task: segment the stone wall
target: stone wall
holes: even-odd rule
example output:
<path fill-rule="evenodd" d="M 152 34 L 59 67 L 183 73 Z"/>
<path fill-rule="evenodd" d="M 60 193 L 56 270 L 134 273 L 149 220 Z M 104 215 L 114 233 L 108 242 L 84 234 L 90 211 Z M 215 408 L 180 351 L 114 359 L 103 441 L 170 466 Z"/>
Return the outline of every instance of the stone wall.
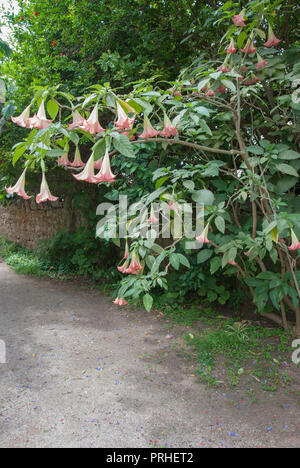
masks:
<path fill-rule="evenodd" d="M 83 216 L 79 211 L 73 210 L 69 203 L 65 202 L 45 203 L 38 205 L 32 200 L 25 201 L 20 199 L 16 203 L 5 206 L 0 204 L 0 237 L 4 237 L 10 240 L 32 249 L 39 246 L 41 240 L 51 239 L 57 232 L 64 229 L 72 231 L 85 224 Z"/>

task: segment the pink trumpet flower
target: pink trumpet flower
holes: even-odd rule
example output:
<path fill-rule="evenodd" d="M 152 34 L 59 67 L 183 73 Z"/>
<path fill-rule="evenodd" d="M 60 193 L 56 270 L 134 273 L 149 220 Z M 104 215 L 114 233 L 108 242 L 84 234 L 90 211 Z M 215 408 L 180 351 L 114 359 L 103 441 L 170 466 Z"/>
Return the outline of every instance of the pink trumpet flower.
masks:
<path fill-rule="evenodd" d="M 218 92 L 222 94 L 226 93 L 228 91 L 226 87 L 224 85 L 220 85 L 216 90 L 216 92 Z"/>
<path fill-rule="evenodd" d="M 50 192 L 49 188 L 45 175 L 44 171 L 43 173 L 41 186 L 40 191 L 40 192 L 36 197 L 36 203 L 39 204 L 39 203 L 49 201 L 47 200 L 54 202 L 58 200 L 58 197 L 53 196 Z"/>
<path fill-rule="evenodd" d="M 68 126 L 70 129 L 74 129 L 78 128 L 82 125 L 84 124 L 85 120 L 80 114 L 77 110 L 73 110 L 75 111 L 72 111 L 73 123 L 68 125 Z"/>
<path fill-rule="evenodd" d="M 288 248 L 288 250 L 292 251 L 300 249 L 300 243 L 294 231 L 291 228 L 291 237 L 292 243 Z"/>
<path fill-rule="evenodd" d="M 31 118 L 29 120 L 30 127 L 32 127 L 38 129 L 42 129 L 46 128 L 51 124 L 52 120 L 47 120 L 44 104 L 44 100 L 42 100 L 41 104 L 38 110 L 38 113 L 36 114 Z"/>
<path fill-rule="evenodd" d="M 127 305 L 128 303 L 123 296 L 121 299 L 116 298 L 114 302 L 113 300 L 113 303 L 120 306 Z"/>
<path fill-rule="evenodd" d="M 253 76 L 253 77 L 247 80 L 243 80 L 243 84 L 248 85 L 256 84 L 256 83 L 261 80 L 256 76 Z"/>
<path fill-rule="evenodd" d="M 83 181 L 91 183 L 97 183 L 94 172 L 94 155 L 92 152 L 92 154 L 85 166 L 85 167 L 81 173 L 77 174 L 72 174 L 75 179 L 79 181 Z"/>
<path fill-rule="evenodd" d="M 130 252 L 129 251 L 128 240 L 126 239 L 125 251 L 123 259 L 126 260 L 129 256 Z"/>
<path fill-rule="evenodd" d="M 238 15 L 234 15 L 232 19 L 235 25 L 241 27 L 247 26 L 246 25 L 244 21 L 245 20 L 244 15 L 244 11 L 246 10 L 242 10 Z"/>
<path fill-rule="evenodd" d="M 30 109 L 31 105 L 30 105 L 17 117 L 11 117 L 11 121 L 21 127 L 29 128 L 31 127 L 30 122 Z"/>
<path fill-rule="evenodd" d="M 160 136 L 161 135 L 168 138 L 174 136 L 178 134 L 177 128 L 173 126 L 170 120 L 166 114 L 165 112 L 164 114 L 164 127 L 163 131 L 160 132 Z"/>
<path fill-rule="evenodd" d="M 81 159 L 80 151 L 79 150 L 78 146 L 76 146 L 75 154 L 73 163 L 68 164 L 72 167 L 84 167 L 85 165 L 85 164 Z"/>
<path fill-rule="evenodd" d="M 227 67 L 226 63 L 225 62 L 218 68 L 219 70 L 220 71 L 226 73 L 231 71 L 232 69 L 231 67 Z"/>
<path fill-rule="evenodd" d="M 144 130 L 142 134 L 138 136 L 140 137 L 138 138 L 152 138 L 160 134 L 159 133 L 159 132 L 154 129 L 150 121 L 146 115 L 145 113 L 144 115 Z"/>
<path fill-rule="evenodd" d="M 125 273 L 136 275 L 138 275 L 143 269 L 142 264 L 141 266 L 140 261 L 137 253 L 134 250 L 132 257 L 131 262 L 129 266 L 124 272 Z"/>
<path fill-rule="evenodd" d="M 95 176 L 97 183 L 104 182 L 112 183 L 115 179 L 116 177 L 117 176 L 112 173 L 110 165 L 110 161 L 108 148 L 107 148 L 104 156 L 100 171 Z"/>
<path fill-rule="evenodd" d="M 159 220 L 155 215 L 154 210 L 152 205 L 151 207 L 150 216 L 147 221 L 148 223 L 155 224 L 159 224 Z"/>
<path fill-rule="evenodd" d="M 24 199 L 27 200 L 31 198 L 31 196 L 28 196 L 25 191 L 25 178 L 27 169 L 25 169 L 17 182 L 13 187 L 9 187 L 8 189 L 5 185 L 5 189 L 8 194 L 12 194 L 15 193 L 20 196 Z"/>
<path fill-rule="evenodd" d="M 268 39 L 263 45 L 266 47 L 274 47 L 278 45 L 281 41 L 280 39 L 276 38 L 273 31 L 269 23 L 268 30 Z"/>
<path fill-rule="evenodd" d="M 98 118 L 98 104 L 96 104 L 88 119 L 84 121 L 82 125 L 81 124 L 79 128 L 88 132 L 94 135 L 101 132 L 104 132 L 105 130 L 100 124 Z"/>
<path fill-rule="evenodd" d="M 254 47 L 253 43 L 254 42 L 249 39 L 248 38 L 246 45 L 243 49 L 241 49 L 242 52 L 246 54 L 250 54 L 255 53 L 257 49 Z"/>
<path fill-rule="evenodd" d="M 117 268 L 119 272 L 124 274 L 128 268 L 129 264 L 129 259 L 126 259 L 126 260 L 123 265 L 117 267 Z"/>
<path fill-rule="evenodd" d="M 67 151 L 57 160 L 57 164 L 60 166 L 69 166 L 70 164 L 70 162 L 68 158 L 68 153 Z"/>
<path fill-rule="evenodd" d="M 262 59 L 260 55 L 258 53 L 257 56 L 258 61 L 256 65 L 256 68 L 259 69 L 263 69 L 268 63 L 268 61 Z"/>
<path fill-rule="evenodd" d="M 103 157 L 99 158 L 101 159 L 95 160 L 94 167 L 96 169 L 100 170 L 102 167 L 103 161 Z"/>
<path fill-rule="evenodd" d="M 232 260 L 228 260 L 228 264 L 235 266 L 238 266 L 236 262 Z"/>
<path fill-rule="evenodd" d="M 250 250 L 246 252 L 244 252 L 244 255 L 248 257 L 250 256 Z"/>
<path fill-rule="evenodd" d="M 123 109 L 121 105 L 117 101 L 117 108 L 118 118 L 116 122 L 114 122 L 117 127 L 121 130 L 127 130 L 131 128 L 134 123 L 135 119 L 136 118 L 129 118 L 125 111 Z"/>
<path fill-rule="evenodd" d="M 230 54 L 235 54 L 237 52 L 237 48 L 236 50 L 234 40 L 235 39 L 231 38 L 230 44 L 228 48 L 226 50 L 227 53 Z"/>
<path fill-rule="evenodd" d="M 200 235 L 201 236 L 196 237 L 196 240 L 201 243 L 205 244 L 209 244 L 210 242 L 210 241 L 207 236 L 208 235 L 209 223 L 208 223 Z"/>

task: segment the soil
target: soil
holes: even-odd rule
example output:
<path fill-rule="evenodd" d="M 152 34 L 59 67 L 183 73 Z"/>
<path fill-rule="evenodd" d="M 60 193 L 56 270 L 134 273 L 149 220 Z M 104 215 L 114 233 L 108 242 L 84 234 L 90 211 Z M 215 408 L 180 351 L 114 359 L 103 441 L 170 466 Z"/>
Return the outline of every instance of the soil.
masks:
<path fill-rule="evenodd" d="M 2 262 L 0 266 L 0 339 L 5 341 L 7 362 L 0 365 L 0 447 L 64 448 L 103 447 L 175 447 L 186 448 L 209 447 L 280 447 L 291 448 L 300 446 L 300 421 L 299 388 L 283 389 L 273 394 L 260 390 L 254 403 L 234 389 L 226 391 L 222 388 L 208 388 L 197 381 L 193 362 L 180 343 L 184 328 L 177 326 L 169 330 L 169 324 L 156 314 L 114 305 L 109 298 L 78 283 L 41 279 L 18 275 Z M 291 362 L 286 362 L 290 373 L 299 373 L 299 368 Z"/>

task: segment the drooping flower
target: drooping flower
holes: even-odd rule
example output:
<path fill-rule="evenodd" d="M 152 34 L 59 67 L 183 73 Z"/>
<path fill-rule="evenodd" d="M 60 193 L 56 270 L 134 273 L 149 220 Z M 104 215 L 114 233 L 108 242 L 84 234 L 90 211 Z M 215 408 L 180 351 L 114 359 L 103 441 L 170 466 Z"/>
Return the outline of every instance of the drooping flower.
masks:
<path fill-rule="evenodd" d="M 88 132 L 94 135 L 101 132 L 104 132 L 105 130 L 100 124 L 98 118 L 98 104 L 96 104 L 88 119 L 84 121 L 82 125 L 81 124 L 79 128 Z"/>
<path fill-rule="evenodd" d="M 254 75 L 253 77 L 246 80 L 243 80 L 243 84 L 248 85 L 256 84 L 259 80 L 260 82 L 260 78 L 258 78 L 258 77 Z"/>
<path fill-rule="evenodd" d="M 201 236 L 197 236 L 196 239 L 199 242 L 205 244 L 209 244 L 210 242 L 210 241 L 207 236 L 208 235 L 209 223 L 208 223 L 200 235 Z"/>
<path fill-rule="evenodd" d="M 123 109 L 121 105 L 117 101 L 117 109 L 118 117 L 116 122 L 114 122 L 115 126 L 116 126 L 121 130 L 127 130 L 131 128 L 134 123 L 135 119 L 136 118 L 129 118 L 125 111 Z"/>
<path fill-rule="evenodd" d="M 268 63 L 268 61 L 267 60 L 263 60 L 261 56 L 258 53 L 257 56 L 258 61 L 256 65 L 256 68 L 259 69 L 263 69 Z"/>
<path fill-rule="evenodd" d="M 246 252 L 244 252 L 244 255 L 248 257 L 250 256 L 250 250 Z"/>
<path fill-rule="evenodd" d="M 205 96 L 206 96 L 210 97 L 215 95 L 215 92 L 210 88 L 205 92 Z"/>
<path fill-rule="evenodd" d="M 178 203 L 173 200 L 172 200 L 168 203 L 167 208 L 171 211 L 176 211 L 176 212 L 180 210 L 180 207 Z"/>
<path fill-rule="evenodd" d="M 168 138 L 174 136 L 178 134 L 177 128 L 176 126 L 174 127 L 165 112 L 164 114 L 164 127 L 163 131 L 160 132 L 160 136 L 161 135 Z"/>
<path fill-rule="evenodd" d="M 25 179 L 27 168 L 25 168 L 25 169 L 15 185 L 12 187 L 7 188 L 5 185 L 5 189 L 8 194 L 12 194 L 15 193 L 20 196 L 24 199 L 27 200 L 31 198 L 31 196 L 28 196 L 25 191 Z"/>
<path fill-rule="evenodd" d="M 44 104 L 44 100 L 42 100 L 41 104 L 38 110 L 38 113 L 33 115 L 33 117 L 29 119 L 29 123 L 30 127 L 38 129 L 42 129 L 46 128 L 51 124 L 52 120 L 47 119 Z"/>
<path fill-rule="evenodd" d="M 45 172 L 43 172 L 42 181 L 41 185 L 40 192 L 36 197 L 36 203 L 39 204 L 39 203 L 49 201 L 47 200 L 54 202 L 58 200 L 58 197 L 53 196 L 50 192 L 48 184 L 45 176 Z"/>
<path fill-rule="evenodd" d="M 227 66 L 226 61 L 225 59 L 225 61 L 219 68 L 218 67 L 219 71 L 226 73 L 231 71 L 232 69 L 231 67 Z"/>
<path fill-rule="evenodd" d="M 151 205 L 150 216 L 147 221 L 149 223 L 153 224 L 157 224 L 159 223 L 159 219 L 155 216 L 155 214 L 154 210 L 153 205 Z"/>
<path fill-rule="evenodd" d="M 92 152 L 92 154 L 85 166 L 85 167 L 81 173 L 77 174 L 72 174 L 75 179 L 79 181 L 85 181 L 91 183 L 97 183 L 97 181 L 95 177 L 94 168 L 94 155 Z"/>
<path fill-rule="evenodd" d="M 297 237 L 294 231 L 291 228 L 291 237 L 292 243 L 288 248 L 288 250 L 292 251 L 300 249 L 300 242 Z"/>
<path fill-rule="evenodd" d="M 74 129 L 78 128 L 85 123 L 85 120 L 80 114 L 77 110 L 73 110 L 75 111 L 72 111 L 72 116 L 73 120 L 72 124 L 68 124 L 68 126 L 70 129 Z"/>
<path fill-rule="evenodd" d="M 234 266 L 238 266 L 238 265 L 235 261 L 230 259 L 230 261 L 229 259 L 227 263 Z"/>
<path fill-rule="evenodd" d="M 263 45 L 266 47 L 274 47 L 278 45 L 281 41 L 280 39 L 276 38 L 274 33 L 270 24 L 269 23 L 268 30 L 268 39 Z"/>
<path fill-rule="evenodd" d="M 226 87 L 224 85 L 220 85 L 216 90 L 216 92 L 218 92 L 222 94 L 226 93 L 228 91 Z"/>
<path fill-rule="evenodd" d="M 70 165 L 70 161 L 69 161 L 67 148 L 65 148 L 65 153 L 57 160 L 57 164 L 60 166 L 68 166 Z"/>
<path fill-rule="evenodd" d="M 17 117 L 11 117 L 11 121 L 21 127 L 29 128 L 31 127 L 30 120 L 30 111 L 31 105 L 30 105 Z"/>
<path fill-rule="evenodd" d="M 103 161 L 103 157 L 102 157 L 97 160 L 95 160 L 94 167 L 96 169 L 100 170 L 102 167 Z"/>
<path fill-rule="evenodd" d="M 118 271 L 124 274 L 128 268 L 129 264 L 129 259 L 127 258 L 125 262 L 124 261 L 123 265 L 117 267 Z"/>
<path fill-rule="evenodd" d="M 249 39 L 248 39 L 245 46 L 241 51 L 246 54 L 250 54 L 255 53 L 257 49 L 254 46 L 253 41 Z"/>
<path fill-rule="evenodd" d="M 128 303 L 125 299 L 124 297 L 120 298 L 121 299 L 116 298 L 113 302 L 113 303 L 120 306 L 127 305 Z"/>
<path fill-rule="evenodd" d="M 125 251 L 123 259 L 127 259 L 129 256 L 130 251 L 129 253 L 128 239 L 126 239 Z"/>
<path fill-rule="evenodd" d="M 132 257 L 129 267 L 123 272 L 126 273 L 136 275 L 138 275 L 143 269 L 143 268 L 140 262 L 138 254 L 136 251 L 134 251 Z"/>
<path fill-rule="evenodd" d="M 110 163 L 109 152 L 107 147 L 106 150 L 101 167 L 100 171 L 95 176 L 97 183 L 103 182 L 107 182 L 110 183 L 115 181 L 116 175 L 113 174 L 111 170 Z"/>
<path fill-rule="evenodd" d="M 231 38 L 230 44 L 228 48 L 226 50 L 227 53 L 230 54 L 234 54 L 238 51 L 237 50 L 235 47 L 234 38 Z"/>
<path fill-rule="evenodd" d="M 234 15 L 232 19 L 235 25 L 242 27 L 246 26 L 245 22 L 243 21 L 245 20 L 244 15 L 245 10 L 242 10 L 238 15 Z"/>
<path fill-rule="evenodd" d="M 159 133 L 159 132 L 154 129 L 148 117 L 144 113 L 144 130 L 142 134 L 138 136 L 140 137 L 138 138 L 152 138 L 160 134 Z"/>
<path fill-rule="evenodd" d="M 82 161 L 79 149 L 80 148 L 76 145 L 75 155 L 74 158 L 73 162 L 69 164 L 72 167 L 84 167 L 85 165 L 86 164 Z"/>

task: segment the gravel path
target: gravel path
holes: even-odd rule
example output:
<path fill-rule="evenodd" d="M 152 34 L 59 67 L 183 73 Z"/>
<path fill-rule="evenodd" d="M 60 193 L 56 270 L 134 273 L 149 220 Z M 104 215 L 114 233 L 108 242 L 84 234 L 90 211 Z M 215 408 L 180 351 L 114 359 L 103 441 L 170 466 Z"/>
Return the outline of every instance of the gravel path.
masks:
<path fill-rule="evenodd" d="M 174 344 L 176 337 L 168 334 L 166 323 L 152 314 L 118 307 L 97 292 L 90 292 L 74 283 L 65 283 L 16 275 L 5 263 L 0 263 L 0 338 L 6 342 L 7 363 L 0 366 L 0 447 L 149 447 L 151 443 L 161 447 L 300 447 L 300 408 L 296 401 L 284 408 L 276 404 L 276 396 L 268 396 L 268 402 L 251 405 L 247 400 L 231 406 L 227 396 L 218 390 L 207 390 L 197 383 L 192 373 L 191 364 Z"/>

